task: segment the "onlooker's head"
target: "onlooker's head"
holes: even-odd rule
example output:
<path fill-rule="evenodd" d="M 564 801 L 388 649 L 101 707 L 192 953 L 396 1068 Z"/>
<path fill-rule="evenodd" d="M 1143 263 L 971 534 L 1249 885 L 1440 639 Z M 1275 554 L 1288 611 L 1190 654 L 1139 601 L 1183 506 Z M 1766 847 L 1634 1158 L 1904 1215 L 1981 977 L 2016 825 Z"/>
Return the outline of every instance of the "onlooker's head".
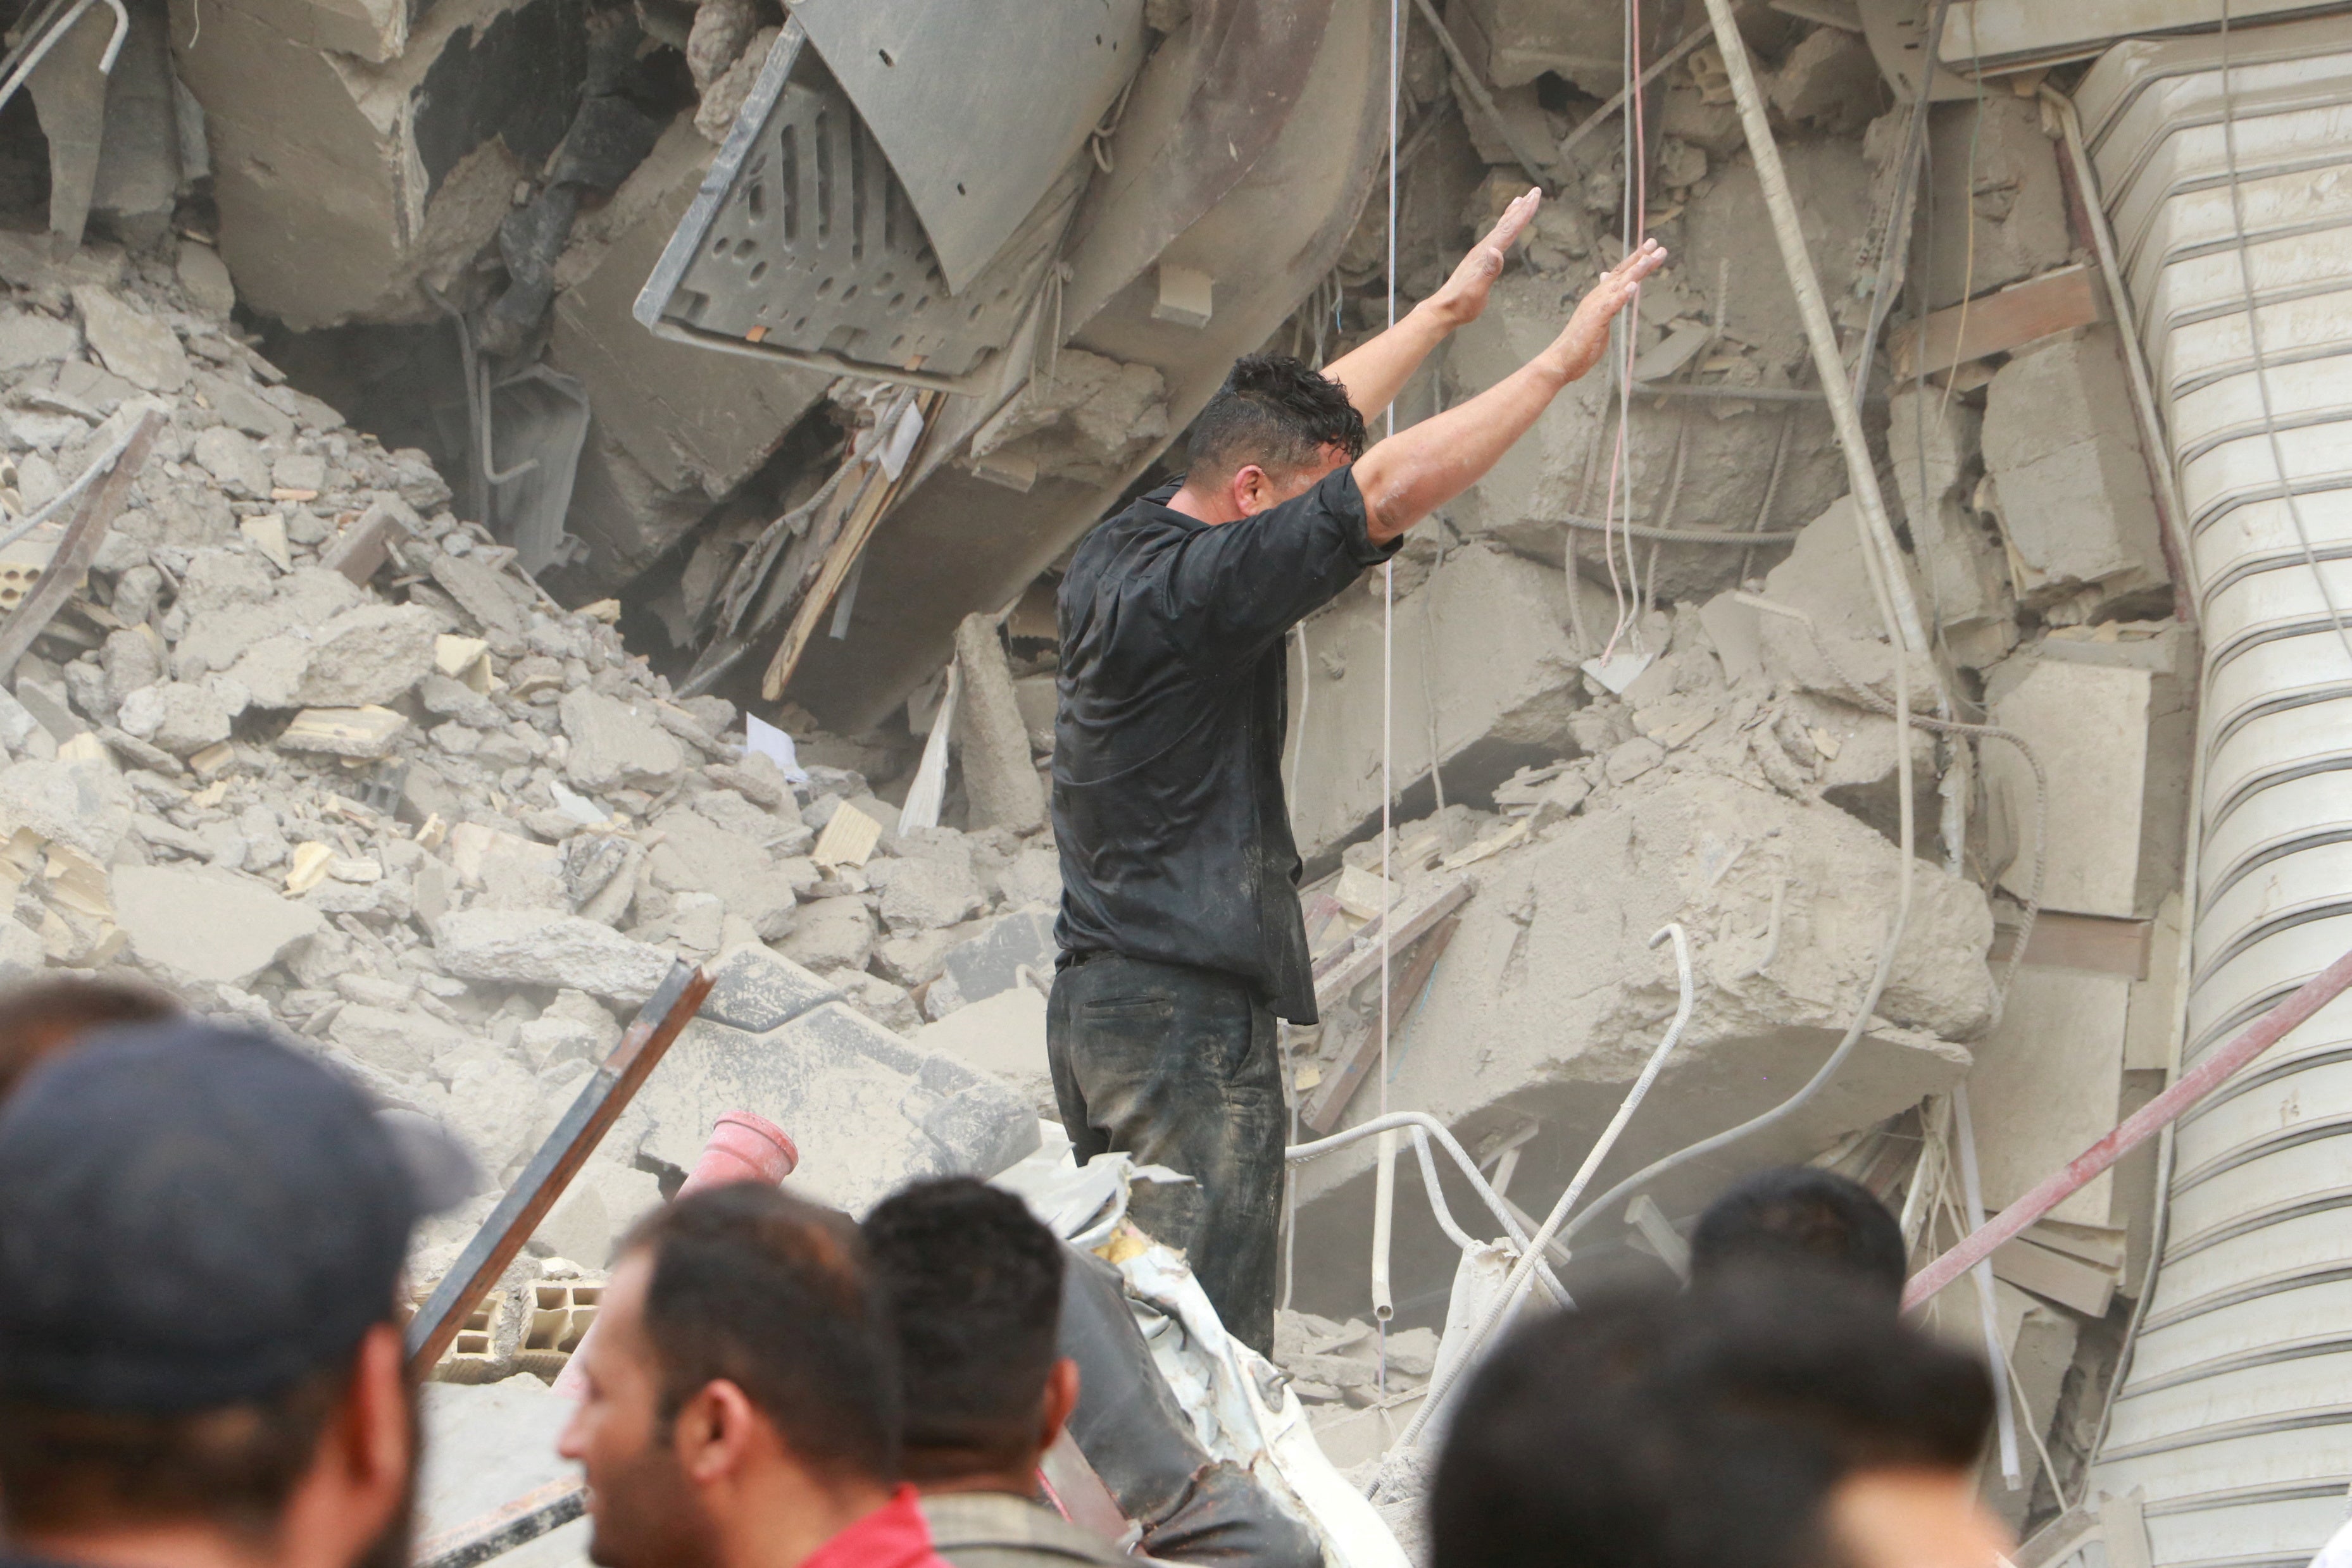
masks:
<path fill-rule="evenodd" d="M 107 1025 L 158 1021 L 176 1016 L 178 1009 L 163 996 L 136 986 L 68 977 L 39 979 L 0 991 L 0 1101 L 5 1101 L 24 1074 L 59 1047 L 89 1031 Z"/>
<path fill-rule="evenodd" d="M 222 1557 L 285 1568 L 400 1568 L 405 1561 L 418 1434 L 395 1305 L 411 1226 L 432 1205 L 411 1155 L 355 1088 L 325 1067 L 258 1035 L 185 1019 L 107 1030 L 36 1066 L 0 1111 L 0 1531 L 18 1551 L 60 1561 L 172 1553 L 202 1538 Z"/>
<path fill-rule="evenodd" d="M 1720 1195 L 1702 1212 L 1691 1242 L 1691 1270 L 1695 1286 L 1739 1270 L 1791 1268 L 1832 1275 L 1892 1304 L 1899 1301 L 1908 1271 L 1906 1251 L 1896 1218 L 1865 1187 L 1844 1176 L 1811 1166 L 1786 1166 L 1754 1172 Z"/>
<path fill-rule="evenodd" d="M 1981 1363 L 1913 1332 L 1865 1294 L 1769 1272 L 1740 1277 L 1737 1291 L 1631 1297 L 1549 1317 L 1517 1333 L 1475 1374 L 1454 1413 L 1432 1503 L 1434 1568 L 1993 1568 L 2007 1536 L 1976 1500 L 1973 1469 L 1990 1421 L 1992 1389 Z"/>
<path fill-rule="evenodd" d="M 888 1297 L 900 1350 L 905 1410 L 902 1468 L 908 1479 L 927 1490 L 1034 1491 L 1036 1465 L 1076 1405 L 1076 1364 L 1056 1354 L 1064 1266 L 1063 1245 L 1015 1196 L 968 1176 L 912 1184 L 876 1207 L 862 1226 L 876 1270 Z"/>
<path fill-rule="evenodd" d="M 899 1396 L 895 1336 L 856 1226 L 845 1217 L 751 1182 L 688 1195 L 646 1217 L 623 1239 L 593 1336 L 583 1347 L 585 1394 L 558 1448 L 584 1467 L 591 1491 L 592 1561 L 616 1568 L 718 1568 L 752 1561 L 794 1563 L 833 1534 L 889 1500 L 898 1467 Z"/>
<path fill-rule="evenodd" d="M 1244 517 L 1304 493 L 1326 475 L 1361 455 L 1366 443 L 1365 423 L 1341 386 L 1292 357 L 1254 353 L 1239 359 L 1226 381 L 1194 420 L 1188 434 L 1187 487 L 1225 499 Z"/>

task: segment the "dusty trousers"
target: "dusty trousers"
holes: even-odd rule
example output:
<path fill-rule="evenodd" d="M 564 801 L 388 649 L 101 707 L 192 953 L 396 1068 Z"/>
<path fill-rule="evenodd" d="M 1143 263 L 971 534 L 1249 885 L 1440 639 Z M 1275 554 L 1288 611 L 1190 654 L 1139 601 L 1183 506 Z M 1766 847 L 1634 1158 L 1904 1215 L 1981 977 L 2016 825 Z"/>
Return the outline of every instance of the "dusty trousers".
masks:
<path fill-rule="evenodd" d="M 1181 1249 L 1228 1332 L 1263 1354 L 1271 1352 L 1284 1163 L 1286 1107 L 1276 1019 L 1249 983 L 1218 971 L 1102 954 L 1059 969 L 1047 1011 L 1049 1062 L 1060 1111 L 1078 1163 L 1113 1150 L 1192 1176 L 1197 1185 L 1136 1183 L 1130 1212 L 1138 1226 L 1159 1240 Z"/>

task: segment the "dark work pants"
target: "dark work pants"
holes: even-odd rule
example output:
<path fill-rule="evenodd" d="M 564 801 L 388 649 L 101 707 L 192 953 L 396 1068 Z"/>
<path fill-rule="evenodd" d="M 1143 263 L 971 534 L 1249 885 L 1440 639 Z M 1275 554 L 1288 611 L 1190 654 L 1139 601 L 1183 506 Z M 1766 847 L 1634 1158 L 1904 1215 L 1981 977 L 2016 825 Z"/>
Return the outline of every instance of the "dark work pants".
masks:
<path fill-rule="evenodd" d="M 1048 1017 L 1049 1061 L 1059 1106 L 1078 1164 L 1114 1150 L 1190 1175 L 1197 1186 L 1136 1183 L 1130 1212 L 1139 1228 L 1182 1251 L 1227 1331 L 1261 1354 L 1271 1354 L 1286 1127 L 1286 1106 L 1276 1019 L 1248 983 L 1218 971 L 1105 955 L 1060 969 L 1053 987 Z"/>

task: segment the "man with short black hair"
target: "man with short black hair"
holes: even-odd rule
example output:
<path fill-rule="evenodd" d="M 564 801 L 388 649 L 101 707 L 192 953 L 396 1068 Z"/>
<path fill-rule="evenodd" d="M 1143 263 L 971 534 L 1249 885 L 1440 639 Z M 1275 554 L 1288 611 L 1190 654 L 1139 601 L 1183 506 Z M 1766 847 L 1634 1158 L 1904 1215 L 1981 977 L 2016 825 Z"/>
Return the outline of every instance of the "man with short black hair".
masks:
<path fill-rule="evenodd" d="M 900 1404 L 895 1333 L 855 1224 L 761 1184 L 744 1182 L 686 1196 L 642 1219 L 623 1240 L 584 1357 L 585 1395 L 557 1446 L 562 1456 L 583 1463 L 590 1490 L 591 1561 L 614 1568 L 940 1568 L 911 1487 L 898 1485 Z"/>
<path fill-rule="evenodd" d="M 1798 1270 L 1801 1274 L 1832 1277 L 1885 1301 L 1891 1311 L 1899 1302 L 1907 1275 L 1907 1253 L 1897 1219 L 1868 1189 L 1847 1177 L 1813 1166 L 1781 1166 L 1751 1173 L 1718 1196 L 1702 1211 L 1692 1237 L 1690 1264 L 1694 1286 L 1751 1270 Z"/>
<path fill-rule="evenodd" d="M 1975 1466 L 1991 1422 L 1993 1388 L 1981 1363 L 1904 1325 L 1867 1294 L 1781 1272 L 1741 1276 L 1738 1289 L 1586 1301 L 1581 1311 L 1549 1314 L 1512 1334 L 1475 1373 L 1454 1411 L 1430 1505 L 1433 1568 L 1997 1568 L 2011 1542 L 1977 1497 Z"/>
<path fill-rule="evenodd" d="M 1606 348 L 1611 321 L 1665 256 L 1649 240 L 1603 277 L 1543 354 L 1473 398 L 1366 448 L 1365 424 L 1388 406 L 1433 347 L 1481 312 L 1507 249 L 1536 212 L 1538 192 L 1518 198 L 1441 288 L 1386 331 L 1318 372 L 1279 355 L 1245 357 L 1191 426 L 1188 473 L 1102 523 L 1077 548 L 1061 585 L 1053 815 L 1065 888 L 1056 937 L 1062 952 L 1048 1011 L 1049 1060 L 1060 1110 L 1079 1162 L 1115 1149 L 1194 1177 L 1137 1195 L 1139 1221 L 1186 1256 L 1227 1330 L 1262 1354 L 1270 1352 L 1286 1102 L 1274 1020 L 1313 1023 L 1318 1017 L 1280 766 L 1286 722 L 1286 632 L 1397 549 L 1406 529 L 1479 479 Z"/>
<path fill-rule="evenodd" d="M 899 1345 L 904 1400 L 902 1471 L 919 1488 L 937 1550 L 956 1568 L 1066 1568 L 1075 1563 L 1117 1568 L 1125 1555 L 1036 1502 L 1038 1465 L 1077 1405 L 1077 1366 L 1057 1350 L 1065 1267 L 1064 1246 L 1013 1195 L 966 1176 L 910 1184 L 877 1205 L 862 1224 L 875 1269 L 889 1299 Z"/>
<path fill-rule="evenodd" d="M 329 1070 L 261 1036 L 185 1019 L 100 1030 L 33 1067 L 0 1111 L 0 1561 L 107 1568 L 406 1568 L 419 1430 L 396 1309 L 397 1288 L 414 1221 L 464 1192 L 463 1172 L 420 1167 L 418 1158 L 462 1159 L 447 1143 L 403 1142 L 354 1088 Z"/>

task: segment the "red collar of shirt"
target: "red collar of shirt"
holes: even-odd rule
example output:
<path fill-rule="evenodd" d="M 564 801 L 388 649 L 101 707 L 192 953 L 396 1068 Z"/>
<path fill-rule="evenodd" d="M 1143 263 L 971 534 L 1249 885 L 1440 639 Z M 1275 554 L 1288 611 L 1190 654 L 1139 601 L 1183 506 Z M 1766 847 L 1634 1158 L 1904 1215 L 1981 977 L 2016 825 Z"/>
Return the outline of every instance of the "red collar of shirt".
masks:
<path fill-rule="evenodd" d="M 949 1568 L 934 1550 L 929 1528 L 918 1506 L 918 1493 L 913 1486 L 901 1484 L 887 1504 L 840 1531 L 805 1559 L 801 1568 Z"/>

